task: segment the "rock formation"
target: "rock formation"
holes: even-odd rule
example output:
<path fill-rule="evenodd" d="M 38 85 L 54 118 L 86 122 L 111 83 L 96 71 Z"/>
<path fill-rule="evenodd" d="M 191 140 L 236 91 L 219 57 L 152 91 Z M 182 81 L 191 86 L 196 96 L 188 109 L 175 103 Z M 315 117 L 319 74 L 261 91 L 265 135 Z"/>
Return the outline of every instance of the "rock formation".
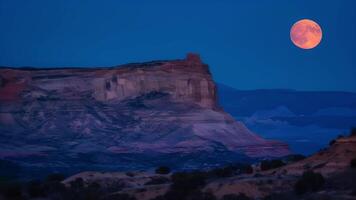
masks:
<path fill-rule="evenodd" d="M 283 143 L 265 140 L 250 131 L 241 123 L 236 121 L 218 106 L 216 87 L 207 65 L 202 63 L 198 55 L 190 54 L 183 60 L 159 61 L 130 64 L 107 68 L 50 68 L 46 69 L 32 68 L 0 68 L 0 157 L 5 158 L 38 165 L 49 165 L 59 167 L 68 167 L 82 163 L 89 163 L 97 165 L 121 165 L 129 161 L 142 166 L 162 155 L 200 155 L 203 151 L 211 156 L 217 152 L 230 153 L 252 157 L 278 157 L 289 153 L 288 147 Z M 209 160 L 218 162 L 218 158 L 210 157 Z"/>

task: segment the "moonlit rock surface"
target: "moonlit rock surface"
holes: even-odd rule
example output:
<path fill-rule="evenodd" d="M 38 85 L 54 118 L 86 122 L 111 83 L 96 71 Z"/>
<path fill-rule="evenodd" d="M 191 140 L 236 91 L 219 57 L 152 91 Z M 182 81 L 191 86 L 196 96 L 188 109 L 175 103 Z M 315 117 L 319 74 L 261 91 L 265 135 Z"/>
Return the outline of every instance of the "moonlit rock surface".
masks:
<path fill-rule="evenodd" d="M 239 154 L 249 157 L 276 157 L 290 154 L 287 145 L 279 142 L 265 140 L 250 131 L 241 123 L 236 121 L 218 106 L 216 87 L 207 65 L 202 63 L 198 55 L 190 54 L 183 60 L 159 61 L 131 64 L 108 68 L 19 69 L 5 68 L 0 70 L 0 157 L 15 160 L 27 158 L 25 162 L 42 166 L 48 165 L 61 167 L 101 165 L 99 166 L 113 165 L 117 166 L 125 165 L 129 162 L 142 166 L 154 161 L 160 161 L 159 156 L 170 155 L 199 155 L 206 152 L 211 157 L 209 161 L 219 163 L 213 156 L 216 152 Z M 193 162 L 199 159 L 190 157 Z M 146 160 L 142 160 L 140 156 L 144 156 Z"/>

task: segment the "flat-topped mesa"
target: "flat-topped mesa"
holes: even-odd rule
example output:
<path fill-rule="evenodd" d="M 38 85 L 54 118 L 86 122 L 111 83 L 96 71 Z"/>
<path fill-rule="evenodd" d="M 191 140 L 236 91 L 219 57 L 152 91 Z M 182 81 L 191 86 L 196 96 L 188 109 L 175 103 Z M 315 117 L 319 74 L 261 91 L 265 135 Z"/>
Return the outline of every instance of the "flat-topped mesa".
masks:
<path fill-rule="evenodd" d="M 203 107 L 214 108 L 216 105 L 216 89 L 207 65 L 202 63 L 198 55 L 188 54 L 187 59 L 175 61 L 165 61 L 156 66 L 150 67 L 136 67 L 132 70 L 126 71 L 125 68 L 120 68 L 116 71 L 110 72 L 101 79 L 96 79 L 94 84 L 95 88 L 95 97 L 100 100 L 123 99 L 148 93 L 153 91 L 157 91 L 167 93 L 171 95 L 172 100 L 186 102 L 188 101 L 196 103 Z"/>
<path fill-rule="evenodd" d="M 163 165 L 171 165 L 183 169 L 206 167 L 224 163 L 233 163 L 240 159 L 251 158 L 279 157 L 291 153 L 286 145 L 261 138 L 221 109 L 217 109 L 216 88 L 207 65 L 203 63 L 198 55 L 188 54 L 187 59 L 127 64 L 119 66 L 102 68 L 52 68 L 48 69 L 30 68 L 15 69 L 11 68 L 0 68 L 0 158 L 10 158 L 30 166 L 49 166 L 54 169 L 63 167 L 74 170 L 91 168 L 102 169 L 139 169 L 143 166 L 150 168 Z M 45 155 L 44 159 L 37 158 Z"/>
<path fill-rule="evenodd" d="M 184 60 L 160 61 L 125 65 L 109 68 L 91 68 L 82 69 L 78 68 L 44 69 L 31 70 L 27 69 L 0 69 L 1 73 L 0 100 L 13 99 L 24 90 L 28 91 L 26 97 L 39 98 L 47 98 L 51 97 L 65 99 L 76 99 L 87 98 L 89 95 L 99 101 L 109 101 L 122 100 L 135 97 L 144 94 L 156 91 L 170 94 L 172 100 L 178 102 L 191 102 L 199 105 L 205 108 L 215 108 L 217 103 L 216 100 L 216 87 L 213 81 L 207 65 L 202 63 L 199 55 L 190 53 Z M 13 91 L 15 89 L 22 91 Z M 16 74 L 15 78 L 12 74 Z"/>

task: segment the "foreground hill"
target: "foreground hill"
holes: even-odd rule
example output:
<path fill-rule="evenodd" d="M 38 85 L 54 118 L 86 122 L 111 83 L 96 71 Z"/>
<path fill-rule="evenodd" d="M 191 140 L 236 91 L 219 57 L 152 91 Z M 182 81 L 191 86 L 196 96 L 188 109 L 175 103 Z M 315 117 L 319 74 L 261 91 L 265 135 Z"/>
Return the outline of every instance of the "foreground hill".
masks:
<path fill-rule="evenodd" d="M 209 199 L 213 200 L 218 199 L 242 199 L 246 200 L 251 199 L 282 200 L 288 199 L 292 200 L 303 199 L 339 199 L 344 200 L 355 199 L 356 189 L 354 182 L 356 175 L 356 133 L 350 136 L 337 139 L 330 147 L 314 155 L 304 159 L 278 168 L 261 171 L 257 164 L 253 171 L 247 171 L 243 172 L 238 170 L 243 168 L 224 168 L 217 170 L 196 172 L 167 174 L 155 174 L 151 172 L 129 172 L 125 173 L 115 172 L 83 172 L 65 179 L 62 183 L 71 188 L 73 184 L 80 182 L 84 185 L 98 184 L 105 188 L 116 188 L 112 192 L 106 193 L 106 196 L 127 195 L 143 200 L 156 199 L 154 200 L 191 199 Z M 235 170 L 236 175 L 231 173 L 231 169 Z M 303 180 L 303 176 L 310 176 Z M 353 159 L 355 164 L 351 165 Z"/>
<path fill-rule="evenodd" d="M 232 117 L 218 107 L 216 87 L 207 65 L 202 63 L 198 55 L 190 54 L 183 60 L 160 61 L 132 64 L 109 68 L 75 68 L 47 69 L 25 68 L 21 69 L 7 68 L 0 69 L 0 157 L 4 159 L 14 161 L 33 169 L 37 167 L 50 170 L 67 170 L 103 169 L 108 170 L 145 169 L 162 164 L 169 164 L 179 168 L 194 168 L 198 166 L 213 165 L 244 159 L 283 156 L 289 153 L 287 145 L 282 143 L 263 139 L 249 130 L 240 122 L 235 121 Z"/>

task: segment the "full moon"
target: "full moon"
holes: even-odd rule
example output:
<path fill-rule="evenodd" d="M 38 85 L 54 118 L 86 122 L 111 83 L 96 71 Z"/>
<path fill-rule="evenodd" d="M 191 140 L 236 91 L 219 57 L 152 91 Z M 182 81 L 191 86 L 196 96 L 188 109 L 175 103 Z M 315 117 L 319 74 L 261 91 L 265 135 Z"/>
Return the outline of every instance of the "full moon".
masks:
<path fill-rule="evenodd" d="M 290 33 L 290 37 L 293 43 L 297 46 L 303 49 L 310 49 L 314 48 L 321 42 L 322 36 L 322 31 L 320 26 L 315 22 L 306 18 L 295 23 L 292 27 Z"/>

